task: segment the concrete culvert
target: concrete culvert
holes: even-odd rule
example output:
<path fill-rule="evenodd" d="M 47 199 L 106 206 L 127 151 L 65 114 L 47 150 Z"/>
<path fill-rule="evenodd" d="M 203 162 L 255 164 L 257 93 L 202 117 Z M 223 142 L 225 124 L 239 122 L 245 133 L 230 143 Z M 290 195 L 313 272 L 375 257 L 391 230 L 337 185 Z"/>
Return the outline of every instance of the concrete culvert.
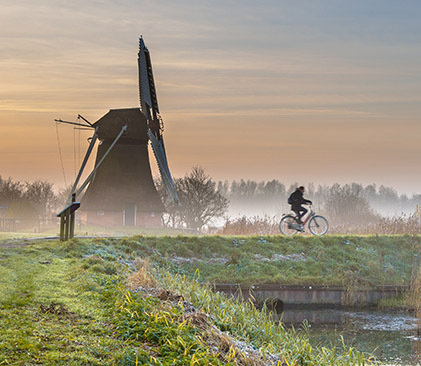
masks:
<path fill-rule="evenodd" d="M 278 298 L 267 298 L 264 303 L 269 310 L 279 313 L 283 311 L 284 307 L 284 305 L 283 301 Z"/>

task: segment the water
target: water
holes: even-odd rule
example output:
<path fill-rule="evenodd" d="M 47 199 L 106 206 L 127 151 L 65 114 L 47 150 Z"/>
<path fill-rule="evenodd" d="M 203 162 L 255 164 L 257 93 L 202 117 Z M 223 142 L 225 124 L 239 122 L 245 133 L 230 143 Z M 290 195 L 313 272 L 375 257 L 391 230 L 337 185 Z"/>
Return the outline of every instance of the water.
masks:
<path fill-rule="evenodd" d="M 416 314 L 405 312 L 390 312 L 373 310 L 365 311 L 351 311 L 327 309 L 321 310 L 291 310 L 287 309 L 280 316 L 286 325 L 292 325 L 296 328 L 303 329 L 303 322 L 308 323 L 309 336 L 313 344 L 324 346 L 342 348 L 342 337 L 346 347 L 354 347 L 367 354 L 375 355 L 377 359 L 390 365 L 411 366 L 421 365 L 421 331 L 420 327 L 421 319 L 417 319 Z"/>

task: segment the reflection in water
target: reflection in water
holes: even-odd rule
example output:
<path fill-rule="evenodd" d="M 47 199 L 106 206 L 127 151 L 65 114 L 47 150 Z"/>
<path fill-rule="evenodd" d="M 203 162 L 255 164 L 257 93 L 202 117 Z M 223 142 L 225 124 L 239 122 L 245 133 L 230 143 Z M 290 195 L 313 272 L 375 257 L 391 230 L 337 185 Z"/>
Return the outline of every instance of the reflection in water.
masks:
<path fill-rule="evenodd" d="M 342 348 L 342 336 L 347 347 L 354 347 L 367 354 L 374 354 L 376 358 L 389 364 L 410 366 L 421 365 L 421 348 L 420 321 L 414 313 L 400 312 L 369 311 L 321 310 L 309 310 L 287 309 L 276 318 L 281 319 L 287 325 L 298 326 L 304 322 L 308 322 L 309 337 L 314 344 Z"/>

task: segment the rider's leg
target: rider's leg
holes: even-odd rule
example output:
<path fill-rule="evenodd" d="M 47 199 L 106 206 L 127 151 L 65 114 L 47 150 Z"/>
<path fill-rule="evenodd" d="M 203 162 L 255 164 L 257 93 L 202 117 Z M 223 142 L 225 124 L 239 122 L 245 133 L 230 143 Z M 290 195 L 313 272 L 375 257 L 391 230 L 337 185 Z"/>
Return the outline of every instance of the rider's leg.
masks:
<path fill-rule="evenodd" d="M 301 218 L 309 211 L 307 209 L 301 206 L 300 206 L 297 214 L 297 218 L 300 224 L 302 223 L 302 222 Z"/>

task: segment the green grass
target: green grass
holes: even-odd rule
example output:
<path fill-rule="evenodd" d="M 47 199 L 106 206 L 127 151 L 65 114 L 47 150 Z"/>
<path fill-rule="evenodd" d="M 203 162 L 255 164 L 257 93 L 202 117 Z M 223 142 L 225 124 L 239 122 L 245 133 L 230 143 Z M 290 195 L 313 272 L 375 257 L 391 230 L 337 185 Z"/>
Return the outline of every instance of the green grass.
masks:
<path fill-rule="evenodd" d="M 46 233 L 16 232 L 0 232 L 0 239 L 1 241 L 11 239 L 19 239 L 26 238 L 41 237 L 50 236 L 54 235 L 57 236 L 57 233 L 56 233 L 51 231 L 46 234 Z"/>
<path fill-rule="evenodd" d="M 140 257 L 150 257 L 164 267 L 175 273 L 189 275 L 199 269 L 203 282 L 223 283 L 256 284 L 262 283 L 340 285 L 351 282 L 358 283 L 366 287 L 389 284 L 398 285 L 409 285 L 413 257 L 420 247 L 420 237 L 406 236 L 366 236 L 362 237 L 352 236 L 301 237 L 289 238 L 281 236 L 251 237 L 194 236 L 156 237 L 133 236 L 135 237 L 119 239 L 118 244 Z"/>
<path fill-rule="evenodd" d="M 160 236 L 176 236 L 186 232 L 180 229 L 166 228 L 145 228 L 133 226 L 134 227 L 123 226 L 107 227 L 91 225 L 85 225 L 81 226 L 77 224 L 75 226 L 75 236 L 92 236 L 96 237 L 113 236 L 117 237 L 138 235 L 151 236 L 159 235 Z M 51 236 L 59 237 L 60 233 L 59 224 L 55 225 L 51 225 L 47 227 L 41 227 L 40 232 L 36 232 L 33 230 L 23 229 L 16 232 L 0 232 L 0 240 L 11 239 L 42 237 L 53 237 Z"/>
<path fill-rule="evenodd" d="M 30 247 L 5 249 L 1 250 L 0 273 L 1 280 L 0 285 L 0 364 L 25 364 L 31 362 L 54 365 L 83 364 L 101 365 L 108 359 L 112 358 L 112 352 L 120 347 L 121 341 L 115 338 L 111 328 L 107 325 L 108 319 L 104 317 L 99 296 L 95 289 L 84 289 L 87 277 L 94 275 L 95 271 L 82 271 L 81 266 L 84 261 L 59 256 L 55 245 L 38 244 Z M 52 303 L 61 304 L 65 310 L 62 314 L 41 311 L 41 305 L 49 309 Z"/>
<path fill-rule="evenodd" d="M 161 227 L 159 228 L 146 228 L 135 226 L 130 227 L 128 226 L 118 226 L 108 227 L 92 225 L 81 225 L 76 224 L 75 229 L 75 236 L 123 236 L 144 235 L 148 236 L 159 235 L 169 235 L 173 236 L 178 235 L 184 231 L 179 229 Z"/>
<path fill-rule="evenodd" d="M 131 237 L 95 239 L 92 243 L 101 243 L 101 250 L 107 250 L 108 246 L 116 246 L 121 256 L 128 258 L 147 257 L 174 273 L 190 275 L 199 269 L 202 282 L 250 284 L 275 283 L 279 284 L 338 285 L 353 283 L 366 287 L 382 285 L 409 285 L 412 268 L 413 257 L 420 249 L 420 236 L 394 236 L 331 236 L 317 237 L 303 236 L 291 238 L 282 236 L 171 236 L 154 236 L 136 235 Z"/>
<path fill-rule="evenodd" d="M 356 283 L 367 288 L 378 285 L 409 285 L 414 254 L 420 250 L 420 236 L 332 236 L 316 237 L 252 236 L 239 237 L 219 236 L 149 236 L 137 235 L 132 237 L 95 239 L 101 244 L 102 250 L 115 245 L 123 257 L 148 257 L 174 273 L 185 274 L 192 274 L 199 268 L 203 282 L 227 282 L 247 285 L 266 283 L 328 285 L 342 285 L 346 283 Z"/>
<path fill-rule="evenodd" d="M 255 365 L 271 364 L 306 365 L 348 365 L 367 364 L 365 356 L 353 349 L 330 349 L 311 346 L 305 333 L 287 330 L 280 324 L 273 323 L 269 313 L 257 310 L 253 305 L 234 302 L 201 286 L 193 272 L 185 276 L 173 273 L 178 271 L 173 265 L 163 267 L 159 264 L 176 254 L 212 257 L 218 247 L 218 255 L 231 255 L 233 261 L 243 262 L 243 256 L 233 242 L 239 238 L 210 237 L 207 245 L 205 237 L 136 237 L 120 239 L 74 239 L 65 243 L 54 241 L 41 241 L 14 247 L 0 245 L 0 351 L 0 364 L 27 365 L 31 364 L 56 365 Z M 133 272 L 137 257 L 150 258 L 152 267 L 148 275 L 157 286 L 184 297 L 172 301 L 148 292 L 144 293 L 126 288 L 126 278 Z M 249 238 L 246 253 L 255 254 L 254 246 L 262 256 L 268 253 L 257 244 L 261 238 Z M 280 246 L 285 245 L 285 251 L 295 252 L 285 243 L 269 237 L 267 244 L 271 251 L 277 252 Z M 253 360 L 246 355 L 237 341 L 243 341 L 258 357 Z M 301 248 L 311 248 L 312 243 L 301 239 L 296 244 Z M 193 313 L 184 309 L 193 304 Z"/>

